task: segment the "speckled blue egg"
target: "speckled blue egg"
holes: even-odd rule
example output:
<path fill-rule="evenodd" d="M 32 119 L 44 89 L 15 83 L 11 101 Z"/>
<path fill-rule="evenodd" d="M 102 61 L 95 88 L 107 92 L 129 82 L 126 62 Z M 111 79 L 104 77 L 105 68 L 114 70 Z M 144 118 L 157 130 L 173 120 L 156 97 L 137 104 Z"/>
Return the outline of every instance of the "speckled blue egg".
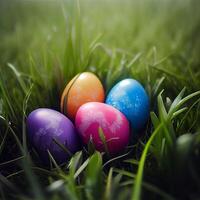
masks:
<path fill-rule="evenodd" d="M 149 98 L 145 90 L 141 84 L 137 81 L 133 79 L 124 79 L 115 85 L 109 92 L 106 99 L 106 103 L 113 106 L 114 107 L 123 113 L 127 118 L 130 121 L 133 132 L 137 133 L 141 131 L 144 127 L 148 119 L 149 115 Z"/>
<path fill-rule="evenodd" d="M 67 161 L 69 154 L 60 146 L 63 145 L 69 152 L 74 153 L 80 149 L 80 144 L 79 137 L 72 122 L 68 118 L 62 114 L 54 110 L 45 108 L 40 108 L 31 112 L 28 117 L 26 122 L 27 126 L 28 136 L 30 143 L 34 146 L 42 160 L 46 163 L 50 162 L 49 161 L 49 157 L 48 152 L 49 151 L 56 161 L 60 163 Z"/>

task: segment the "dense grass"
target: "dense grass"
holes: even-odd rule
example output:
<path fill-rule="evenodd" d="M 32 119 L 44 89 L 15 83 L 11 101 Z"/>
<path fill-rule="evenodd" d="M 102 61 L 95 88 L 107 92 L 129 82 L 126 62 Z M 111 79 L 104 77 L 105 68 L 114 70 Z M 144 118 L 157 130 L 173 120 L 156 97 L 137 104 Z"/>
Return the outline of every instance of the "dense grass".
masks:
<path fill-rule="evenodd" d="M 200 15 L 199 11 L 200 3 L 195 0 L 142 0 L 138 1 L 124 0 L 46 1 L 22 1 L 0 0 L 0 7 L 0 199 L 100 199 L 193 199 L 200 199 L 200 147 L 200 91 L 200 60 L 199 56 L 200 48 Z M 151 100 L 151 115 L 148 125 L 139 139 L 131 142 L 126 150 L 116 157 L 112 158 L 86 148 L 74 155 L 71 159 L 59 166 L 51 156 L 51 167 L 42 164 L 35 150 L 30 147 L 26 137 L 26 129 L 25 122 L 27 114 L 34 109 L 40 107 L 47 107 L 59 110 L 60 97 L 63 89 L 68 81 L 76 74 L 83 71 L 93 71 L 100 77 L 107 92 L 118 80 L 127 77 L 131 77 L 140 81 L 146 89 Z"/>

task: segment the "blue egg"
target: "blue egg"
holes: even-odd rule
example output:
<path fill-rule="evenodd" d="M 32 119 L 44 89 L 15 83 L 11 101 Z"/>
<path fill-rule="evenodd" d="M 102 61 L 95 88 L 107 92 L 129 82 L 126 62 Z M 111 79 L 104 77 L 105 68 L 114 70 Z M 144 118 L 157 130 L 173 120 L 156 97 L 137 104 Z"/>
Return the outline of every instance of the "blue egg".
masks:
<path fill-rule="evenodd" d="M 143 129 L 148 119 L 149 115 L 149 98 L 145 90 L 141 84 L 137 81 L 133 79 L 124 79 L 115 85 L 109 92 L 106 99 L 106 103 L 113 106 L 124 114 L 130 122 L 133 129 L 133 132 L 137 133 Z"/>

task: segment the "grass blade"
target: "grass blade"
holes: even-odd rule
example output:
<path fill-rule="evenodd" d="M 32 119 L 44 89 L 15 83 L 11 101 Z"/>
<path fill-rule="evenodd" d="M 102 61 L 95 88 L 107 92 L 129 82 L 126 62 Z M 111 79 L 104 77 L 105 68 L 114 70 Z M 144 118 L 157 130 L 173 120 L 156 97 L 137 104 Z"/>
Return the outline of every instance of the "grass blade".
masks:
<path fill-rule="evenodd" d="M 160 124 L 155 131 L 154 131 L 146 144 L 146 145 L 142 153 L 141 160 L 140 158 L 138 169 L 136 176 L 135 184 L 134 185 L 132 194 L 131 199 L 134 200 L 140 200 L 141 198 L 141 193 L 142 183 L 144 167 L 146 159 L 147 154 L 151 144 L 155 137 L 159 132 L 163 125 L 164 124 Z"/>

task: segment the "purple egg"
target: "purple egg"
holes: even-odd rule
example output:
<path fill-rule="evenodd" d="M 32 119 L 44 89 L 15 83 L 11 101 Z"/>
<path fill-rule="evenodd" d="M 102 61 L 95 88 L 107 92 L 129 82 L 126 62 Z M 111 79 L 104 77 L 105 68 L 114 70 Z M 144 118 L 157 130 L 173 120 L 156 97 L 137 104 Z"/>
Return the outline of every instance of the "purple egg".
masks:
<path fill-rule="evenodd" d="M 72 122 L 68 118 L 62 114 L 52 109 L 41 108 L 37 109 L 30 113 L 27 119 L 27 129 L 29 138 L 31 143 L 35 148 L 42 159 L 45 163 L 49 161 L 49 158 L 47 150 L 51 153 L 55 160 L 59 163 L 65 162 L 69 158 L 69 154 L 54 141 L 56 141 L 60 144 L 64 145 L 71 153 L 74 153 L 80 149 L 80 140 Z"/>

